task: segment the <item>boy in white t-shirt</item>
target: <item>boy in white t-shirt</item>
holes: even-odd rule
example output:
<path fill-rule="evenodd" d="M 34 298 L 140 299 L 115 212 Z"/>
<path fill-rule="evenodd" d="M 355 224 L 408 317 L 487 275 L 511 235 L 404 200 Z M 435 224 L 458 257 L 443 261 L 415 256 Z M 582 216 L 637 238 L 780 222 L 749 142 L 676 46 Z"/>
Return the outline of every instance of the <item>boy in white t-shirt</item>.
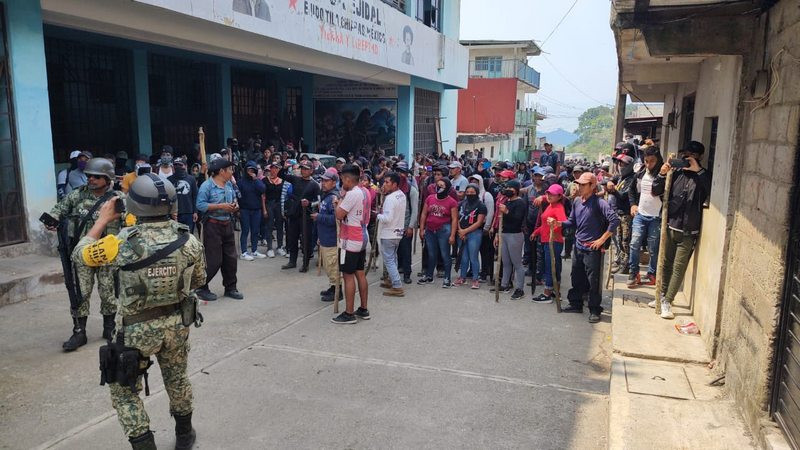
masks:
<path fill-rule="evenodd" d="M 336 208 L 336 219 L 341 221 L 339 238 L 340 244 L 339 264 L 344 284 L 344 293 L 346 305 L 345 311 L 338 316 L 331 319 L 334 324 L 356 324 L 358 318 L 369 321 L 370 315 L 367 308 L 368 292 L 368 285 L 365 273 L 366 251 L 369 245 L 369 239 L 367 231 L 367 225 L 370 219 L 370 204 L 369 197 L 365 189 L 359 186 L 361 171 L 357 166 L 348 164 L 344 166 L 340 172 L 340 178 L 345 195 Z M 360 298 L 360 307 L 354 312 L 354 302 L 356 283 L 358 283 Z"/>

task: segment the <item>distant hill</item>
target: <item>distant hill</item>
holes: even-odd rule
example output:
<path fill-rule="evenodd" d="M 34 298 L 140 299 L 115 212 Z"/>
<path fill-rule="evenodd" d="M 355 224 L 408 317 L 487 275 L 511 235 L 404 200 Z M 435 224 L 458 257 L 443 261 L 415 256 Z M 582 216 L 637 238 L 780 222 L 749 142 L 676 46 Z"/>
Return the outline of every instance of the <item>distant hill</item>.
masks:
<path fill-rule="evenodd" d="M 568 146 L 578 139 L 578 135 L 559 128 L 555 130 L 547 132 L 537 131 L 537 138 L 545 137 L 547 142 L 551 143 L 557 148 L 559 148 Z"/>

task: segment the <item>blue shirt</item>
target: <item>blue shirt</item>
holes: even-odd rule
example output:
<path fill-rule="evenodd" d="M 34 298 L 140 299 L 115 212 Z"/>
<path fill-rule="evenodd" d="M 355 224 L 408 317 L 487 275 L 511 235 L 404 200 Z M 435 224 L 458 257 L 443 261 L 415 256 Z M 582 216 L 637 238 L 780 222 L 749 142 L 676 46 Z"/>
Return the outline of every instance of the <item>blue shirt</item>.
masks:
<path fill-rule="evenodd" d="M 223 188 L 218 187 L 210 177 L 199 188 L 196 204 L 197 210 L 216 220 L 226 221 L 231 219 L 231 214 L 221 210 L 209 211 L 209 205 L 214 204 L 232 203 L 236 196 L 232 183 L 228 181 Z"/>
<path fill-rule="evenodd" d="M 543 153 L 540 158 L 540 166 L 544 167 L 545 166 L 549 166 L 555 171 L 557 166 L 559 165 L 559 159 L 558 155 L 555 151 L 551 151 L 551 153 Z"/>
<path fill-rule="evenodd" d="M 575 242 L 577 247 L 583 250 L 588 250 L 590 243 L 598 239 L 607 231 L 613 233 L 615 232 L 620 223 L 619 217 L 606 201 L 601 199 L 593 194 L 585 203 L 579 196 L 574 199 L 572 209 L 568 220 L 562 223 L 563 228 L 575 227 Z"/>

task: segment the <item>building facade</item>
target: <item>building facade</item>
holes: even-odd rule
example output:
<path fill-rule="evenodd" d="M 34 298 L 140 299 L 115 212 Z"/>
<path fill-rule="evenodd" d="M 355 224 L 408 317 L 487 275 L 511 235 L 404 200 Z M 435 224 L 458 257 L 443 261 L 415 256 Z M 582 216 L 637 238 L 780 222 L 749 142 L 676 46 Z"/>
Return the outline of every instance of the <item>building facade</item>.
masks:
<path fill-rule="evenodd" d="M 665 154 L 679 151 L 690 140 L 701 141 L 707 149 L 702 165 L 711 169 L 713 178 L 710 199 L 704 213 L 701 234 L 683 286 L 710 356 L 717 361 L 725 376 L 727 388 L 757 440 L 764 445 L 783 435 L 794 449 L 800 445 L 800 341 L 800 212 L 798 130 L 800 123 L 800 4 L 795 0 L 734 2 L 680 1 L 649 2 L 637 0 L 613 1 L 612 26 L 616 37 L 620 72 L 617 129 L 621 138 L 624 106 L 628 97 L 637 102 L 663 102 L 661 146 Z"/>
<path fill-rule="evenodd" d="M 469 49 L 469 79 L 467 88 L 458 91 L 457 155 L 469 152 L 477 153 L 494 160 L 527 160 L 523 153 L 535 145 L 536 123 L 545 117 L 540 110 L 526 107 L 526 94 L 537 93 L 540 85 L 540 74 L 528 65 L 528 57 L 539 55 L 541 51 L 533 41 L 462 41 L 460 42 Z"/>
<path fill-rule="evenodd" d="M 460 0 L 300 0 L 275 1 L 255 0 L 1 0 L 4 47 L 2 80 L 4 129 L 0 159 L 3 183 L 0 187 L 0 247 L 47 239 L 36 219 L 56 202 L 55 173 L 66 164 L 71 150 L 89 150 L 96 156 L 126 151 L 130 157 L 139 153 L 150 154 L 165 145 L 187 154 L 197 147 L 199 127 L 204 129 L 207 152 L 219 150 L 230 136 L 244 142 L 256 135 L 268 140 L 274 132 L 306 151 L 347 153 L 379 148 L 388 154 L 455 150 L 457 89 L 467 86 L 468 52 L 458 41 Z"/>

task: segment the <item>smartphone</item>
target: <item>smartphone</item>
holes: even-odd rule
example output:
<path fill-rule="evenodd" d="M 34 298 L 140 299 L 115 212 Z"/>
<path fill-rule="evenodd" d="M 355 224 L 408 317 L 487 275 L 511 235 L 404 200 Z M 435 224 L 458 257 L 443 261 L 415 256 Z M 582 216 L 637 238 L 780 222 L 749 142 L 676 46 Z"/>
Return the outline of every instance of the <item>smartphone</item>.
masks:
<path fill-rule="evenodd" d="M 38 220 L 46 226 L 51 227 L 58 227 L 59 223 L 59 221 L 49 214 L 47 213 L 43 213 Z"/>
<path fill-rule="evenodd" d="M 121 214 L 125 213 L 125 207 L 123 199 L 118 197 L 115 203 L 115 212 Z"/>
<path fill-rule="evenodd" d="M 690 166 L 688 159 L 678 158 L 676 159 L 670 159 L 669 161 L 669 165 L 673 168 L 686 168 Z"/>

